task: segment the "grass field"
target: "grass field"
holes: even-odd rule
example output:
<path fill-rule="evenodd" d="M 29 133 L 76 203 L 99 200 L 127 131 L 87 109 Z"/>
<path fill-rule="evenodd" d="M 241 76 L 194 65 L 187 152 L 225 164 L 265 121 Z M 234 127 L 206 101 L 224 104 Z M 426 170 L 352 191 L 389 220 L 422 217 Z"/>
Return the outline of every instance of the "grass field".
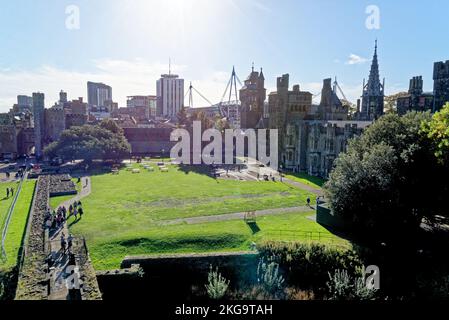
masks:
<path fill-rule="evenodd" d="M 306 174 L 304 173 L 289 173 L 285 175 L 285 177 L 294 181 L 300 182 L 315 188 L 321 188 L 324 184 L 326 182 L 324 179 Z"/>
<path fill-rule="evenodd" d="M 92 177 L 92 194 L 82 201 L 85 213 L 82 219 L 76 222 L 70 219 L 71 232 L 86 238 L 95 268 L 100 270 L 118 268 L 125 255 L 222 251 L 235 251 L 248 250 L 251 243 L 270 239 L 308 241 L 308 236 L 299 232 L 294 234 L 293 230 L 313 231 L 323 237 L 321 241 L 331 240 L 338 243 L 344 243 L 344 241 L 332 235 L 310 218 L 315 212 L 302 212 L 257 218 L 257 226 L 250 227 L 242 220 L 214 222 L 191 225 L 184 224 L 160 226 L 161 221 L 185 217 L 204 216 L 263 209 L 299 206 L 305 205 L 307 197 L 315 198 L 312 194 L 279 182 L 271 182 L 216 180 L 205 175 L 193 172 L 186 173 L 175 166 L 169 166 L 169 173 L 161 173 L 156 167 L 155 172 L 148 172 L 143 169 L 139 175 L 122 169 L 119 175 L 105 174 Z"/>
<path fill-rule="evenodd" d="M 5 240 L 5 249 L 7 257 L 7 261 L 0 261 L 0 269 L 6 269 L 15 266 L 17 262 L 19 250 L 21 246 L 29 213 L 31 207 L 36 181 L 34 180 L 26 180 L 24 183 L 13 213 L 9 225 Z M 3 183 L 0 186 L 3 187 Z M 16 186 L 14 190 L 17 190 Z"/>

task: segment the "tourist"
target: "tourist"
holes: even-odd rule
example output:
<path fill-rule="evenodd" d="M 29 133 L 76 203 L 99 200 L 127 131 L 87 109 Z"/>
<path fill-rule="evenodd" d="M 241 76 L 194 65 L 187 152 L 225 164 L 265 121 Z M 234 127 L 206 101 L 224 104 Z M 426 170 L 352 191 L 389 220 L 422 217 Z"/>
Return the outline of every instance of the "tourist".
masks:
<path fill-rule="evenodd" d="M 73 213 L 74 214 L 75 220 L 77 220 L 78 210 L 75 206 Z"/>
<path fill-rule="evenodd" d="M 309 196 L 307 199 L 307 205 L 310 207 L 311 200 Z"/>
<path fill-rule="evenodd" d="M 60 240 L 61 246 L 61 250 L 64 256 L 66 252 L 66 242 L 64 233 L 62 233 L 61 236 Z"/>
<path fill-rule="evenodd" d="M 80 215 L 80 219 L 81 219 L 83 214 L 83 210 L 81 206 L 78 211 L 79 215 Z"/>
<path fill-rule="evenodd" d="M 68 246 L 67 249 L 70 254 L 72 246 L 73 241 L 73 237 L 72 234 L 69 234 L 68 238 L 67 239 Z"/>
<path fill-rule="evenodd" d="M 9 188 L 6 188 L 7 197 L 5 198 L 9 198 L 9 194 L 10 192 Z"/>
<path fill-rule="evenodd" d="M 11 196 L 14 196 L 14 188 L 11 188 Z"/>

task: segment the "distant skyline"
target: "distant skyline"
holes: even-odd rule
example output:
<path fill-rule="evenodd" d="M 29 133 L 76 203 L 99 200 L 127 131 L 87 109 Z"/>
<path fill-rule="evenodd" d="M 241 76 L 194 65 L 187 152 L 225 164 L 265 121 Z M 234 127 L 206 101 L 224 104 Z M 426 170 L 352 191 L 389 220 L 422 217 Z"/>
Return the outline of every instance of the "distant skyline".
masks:
<path fill-rule="evenodd" d="M 436 0 L 422 1 L 411 6 L 406 0 L 348 0 L 344 1 L 322 0 L 317 1 L 293 0 L 135 0 L 131 1 L 111 0 L 59 0 L 19 0 L 2 3 L 0 14 L 0 36 L 2 40 L 2 51 L 0 57 L 0 112 L 7 112 L 16 101 L 16 96 L 39 91 L 45 93 L 45 106 L 50 107 L 57 101 L 60 90 L 67 91 L 69 100 L 81 97 L 87 100 L 87 81 L 101 82 L 111 86 L 114 100 L 121 106 L 126 106 L 126 95 L 156 95 L 156 81 L 161 74 L 168 73 L 169 57 L 172 63 L 172 72 L 185 79 L 186 92 L 190 82 L 212 102 L 219 102 L 227 84 L 233 64 L 241 81 L 249 74 L 253 62 L 257 70 L 263 67 L 268 92 L 275 90 L 276 78 L 289 72 L 291 85 L 299 83 L 302 89 L 316 94 L 320 92 L 323 78 L 337 78 L 346 96 L 354 102 L 361 95 L 363 78 L 367 78 L 374 49 L 374 40 L 378 38 L 378 50 L 381 78 L 386 77 L 386 95 L 407 89 L 411 76 L 423 75 L 425 91 L 432 91 L 433 83 L 432 77 L 433 63 L 449 59 L 449 30 L 446 17 L 449 7 L 449 3 Z M 370 4 L 378 7 L 380 15 L 380 29 L 368 29 L 365 24 L 369 15 L 365 11 Z M 67 7 L 73 5 L 79 9 L 79 29 L 66 28 L 66 20 L 72 16 Z M 195 95 L 195 106 L 206 106 L 205 102 Z"/>

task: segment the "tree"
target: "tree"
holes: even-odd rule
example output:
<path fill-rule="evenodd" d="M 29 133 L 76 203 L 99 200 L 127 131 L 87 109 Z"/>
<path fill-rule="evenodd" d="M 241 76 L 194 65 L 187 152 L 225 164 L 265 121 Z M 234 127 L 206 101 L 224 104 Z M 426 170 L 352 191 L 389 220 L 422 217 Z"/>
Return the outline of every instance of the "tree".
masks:
<path fill-rule="evenodd" d="M 80 159 L 87 161 L 91 161 L 96 159 L 100 159 L 104 160 L 109 159 L 119 160 L 129 155 L 131 148 L 122 131 L 117 129 L 111 122 L 107 121 L 94 126 L 92 125 L 87 125 L 80 127 L 76 127 L 63 131 L 59 140 L 50 144 L 44 151 L 45 155 L 51 157 L 58 157 L 71 160 Z"/>
<path fill-rule="evenodd" d="M 108 130 L 115 134 L 118 134 L 123 135 L 123 130 L 114 120 L 110 119 L 103 119 L 100 123 L 99 125 L 100 127 Z"/>
<path fill-rule="evenodd" d="M 444 170 L 431 150 L 431 144 L 427 135 L 423 134 L 422 129 L 423 123 L 429 122 L 431 118 L 430 113 L 411 112 L 401 117 L 395 114 L 389 114 L 382 117 L 374 123 L 359 137 L 354 139 L 349 143 L 347 151 L 337 158 L 335 167 L 325 188 L 333 213 L 354 224 L 358 230 L 370 230 L 373 236 L 381 238 L 391 238 L 398 234 L 405 236 L 407 231 L 416 231 L 424 217 L 431 222 L 437 214 L 445 215 L 443 208 L 444 195 L 441 186 L 448 183 L 441 181 Z"/>
<path fill-rule="evenodd" d="M 180 111 L 179 111 L 177 115 L 178 125 L 180 126 L 184 126 L 188 125 L 188 119 L 187 115 L 186 108 L 183 106 Z"/>
<path fill-rule="evenodd" d="M 431 121 L 423 123 L 422 128 L 423 133 L 431 140 L 434 153 L 441 163 L 449 165 L 449 102 L 439 111 L 434 114 Z"/>

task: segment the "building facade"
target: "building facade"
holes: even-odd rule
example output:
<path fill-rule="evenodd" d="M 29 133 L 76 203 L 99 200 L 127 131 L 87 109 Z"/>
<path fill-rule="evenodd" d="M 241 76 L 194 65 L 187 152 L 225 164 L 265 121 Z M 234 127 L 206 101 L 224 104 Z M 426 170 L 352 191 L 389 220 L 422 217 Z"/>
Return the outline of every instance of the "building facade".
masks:
<path fill-rule="evenodd" d="M 33 106 L 34 126 L 35 148 L 35 153 L 36 157 L 41 157 L 43 154 L 43 147 L 45 132 L 45 97 L 43 93 L 33 93 Z"/>
<path fill-rule="evenodd" d="M 106 108 L 106 102 L 108 101 L 112 101 L 112 88 L 109 86 L 102 83 L 100 83 L 88 82 L 87 85 L 88 103 L 90 107 L 97 108 L 99 109 Z"/>
<path fill-rule="evenodd" d="M 157 116 L 166 118 L 175 119 L 178 113 L 184 105 L 184 79 L 180 79 L 178 75 L 170 74 L 161 75 L 161 79 L 157 80 Z"/>
<path fill-rule="evenodd" d="M 239 98 L 241 103 L 240 112 L 240 126 L 242 129 L 255 128 L 258 123 L 263 115 L 264 107 L 264 103 L 266 99 L 265 79 L 262 68 L 260 72 L 255 71 L 253 66 L 252 71 L 248 77 L 244 82 L 243 86 L 239 93 Z"/>
<path fill-rule="evenodd" d="M 415 76 L 410 81 L 408 93 L 406 96 L 400 97 L 397 100 L 397 114 L 402 115 L 410 111 L 429 111 L 433 110 L 434 104 L 434 97 L 432 92 L 427 92 L 427 93 L 423 91 L 423 81 L 422 76 Z"/>
<path fill-rule="evenodd" d="M 434 96 L 434 102 L 433 111 L 436 112 L 440 110 L 449 100 L 449 60 L 445 62 L 436 62 L 434 65 L 433 76 L 434 84 L 434 88 L 433 92 Z"/>

